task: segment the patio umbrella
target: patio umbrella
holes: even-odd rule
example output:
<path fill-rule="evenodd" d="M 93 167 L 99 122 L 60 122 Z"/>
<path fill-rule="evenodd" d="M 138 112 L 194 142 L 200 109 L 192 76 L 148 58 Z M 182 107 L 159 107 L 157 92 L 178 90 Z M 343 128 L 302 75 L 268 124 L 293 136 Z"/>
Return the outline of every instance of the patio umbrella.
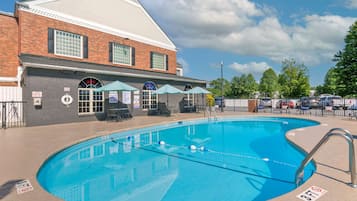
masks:
<path fill-rule="evenodd" d="M 204 103 L 203 95 L 206 94 L 210 94 L 211 92 L 207 90 L 200 87 L 195 87 L 189 90 L 184 92 L 186 94 L 202 94 L 202 106 Z"/>
<path fill-rule="evenodd" d="M 127 84 L 119 81 L 118 80 L 113 82 L 112 82 L 101 87 L 94 90 L 94 91 L 98 92 L 107 91 L 135 91 L 140 90 Z"/>
<path fill-rule="evenodd" d="M 156 90 L 154 93 L 159 94 L 166 94 L 167 96 L 167 107 L 168 105 L 168 94 L 180 94 L 184 93 L 183 91 L 172 86 L 168 84 L 165 84 L 165 85 Z"/>
<path fill-rule="evenodd" d="M 210 94 L 211 92 L 207 90 L 200 87 L 194 87 L 194 88 L 187 91 L 185 91 L 185 93 L 200 94 Z"/>

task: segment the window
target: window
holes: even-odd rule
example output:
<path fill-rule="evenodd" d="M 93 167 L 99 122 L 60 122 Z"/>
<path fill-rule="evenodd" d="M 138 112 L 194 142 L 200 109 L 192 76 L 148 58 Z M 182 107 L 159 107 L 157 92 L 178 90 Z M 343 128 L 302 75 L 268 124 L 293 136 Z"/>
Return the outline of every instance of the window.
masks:
<path fill-rule="evenodd" d="M 167 55 L 153 52 L 151 52 L 151 68 L 163 70 L 168 70 L 168 57 Z"/>
<path fill-rule="evenodd" d="M 116 43 L 112 43 L 113 47 L 113 63 L 122 64 L 131 65 L 131 47 L 123 45 L 122 45 Z"/>
<path fill-rule="evenodd" d="M 96 92 L 93 90 L 102 86 L 102 85 L 97 79 L 91 78 L 86 78 L 81 81 L 78 87 L 78 113 L 81 114 L 90 114 L 99 113 L 104 111 L 104 97 L 103 92 Z"/>
<path fill-rule="evenodd" d="M 142 108 L 145 109 L 157 109 L 157 100 L 158 95 L 155 93 L 154 93 L 156 90 L 156 86 L 154 82 L 148 81 L 149 82 L 145 82 L 144 85 L 142 93 Z"/>
<path fill-rule="evenodd" d="M 194 94 L 187 93 L 186 102 L 187 100 L 187 105 L 192 106 L 194 105 Z M 192 89 L 192 85 L 190 84 L 186 84 L 184 90 L 184 91 L 188 91 L 188 90 Z"/>
<path fill-rule="evenodd" d="M 81 58 L 83 57 L 83 37 L 80 35 L 68 32 L 56 30 L 54 30 L 54 41 L 55 46 L 54 50 L 54 54 Z"/>

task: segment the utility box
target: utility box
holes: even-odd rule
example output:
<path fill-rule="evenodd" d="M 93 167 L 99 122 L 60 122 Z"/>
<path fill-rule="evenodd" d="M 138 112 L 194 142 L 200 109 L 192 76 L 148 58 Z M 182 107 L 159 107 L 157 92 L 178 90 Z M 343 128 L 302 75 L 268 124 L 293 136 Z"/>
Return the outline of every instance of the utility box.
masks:
<path fill-rule="evenodd" d="M 251 99 L 249 100 L 248 101 L 248 112 L 257 112 L 257 106 L 258 100 L 256 99 Z"/>

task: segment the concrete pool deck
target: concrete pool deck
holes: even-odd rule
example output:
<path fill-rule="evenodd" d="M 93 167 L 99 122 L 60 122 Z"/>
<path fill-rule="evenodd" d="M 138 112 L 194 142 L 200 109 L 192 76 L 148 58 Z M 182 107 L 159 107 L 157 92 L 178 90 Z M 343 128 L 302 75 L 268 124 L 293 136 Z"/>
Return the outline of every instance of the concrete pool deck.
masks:
<path fill-rule="evenodd" d="M 170 117 L 161 117 L 149 116 L 135 117 L 130 120 L 119 122 L 90 122 L 33 127 L 4 129 L 0 130 L 0 200 L 9 201 L 59 201 L 59 199 L 46 192 L 39 184 L 36 178 L 36 175 L 40 167 L 47 158 L 66 147 L 85 140 L 98 136 L 106 135 L 114 132 L 143 127 L 155 124 L 163 124 L 180 120 L 184 120 L 198 118 L 203 118 L 203 113 L 195 113 L 193 114 L 176 114 Z M 317 154 L 315 158 L 317 169 L 316 173 L 306 182 L 301 186 L 293 191 L 274 199 L 276 201 L 286 201 L 301 200 L 295 197 L 311 186 L 317 186 L 329 191 L 317 200 L 321 201 L 350 201 L 357 200 L 357 188 L 352 188 L 348 185 L 351 181 L 348 171 L 349 167 L 348 160 L 348 147 L 346 141 L 341 138 L 334 138 L 327 143 Z M 352 134 L 357 134 L 357 120 L 344 119 L 340 117 L 321 117 L 290 115 L 278 115 L 224 112 L 217 115 L 218 117 L 225 116 L 236 116 L 240 117 L 249 116 L 276 116 L 305 118 L 318 121 L 322 124 L 317 126 L 294 130 L 287 133 L 287 138 L 306 151 L 310 151 L 317 142 L 332 128 L 338 127 L 348 129 Z M 16 182 L 27 178 L 31 183 L 35 190 L 22 194 L 17 194 L 15 187 Z M 357 146 L 356 140 L 354 145 Z"/>

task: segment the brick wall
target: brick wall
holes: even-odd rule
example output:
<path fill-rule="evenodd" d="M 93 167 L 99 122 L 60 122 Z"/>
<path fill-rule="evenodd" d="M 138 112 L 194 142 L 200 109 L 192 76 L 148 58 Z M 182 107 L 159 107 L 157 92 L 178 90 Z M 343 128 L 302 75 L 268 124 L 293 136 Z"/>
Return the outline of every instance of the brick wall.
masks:
<path fill-rule="evenodd" d="M 24 11 L 18 11 L 19 17 L 21 40 L 21 53 L 25 53 L 44 56 L 68 59 L 68 60 L 72 60 L 88 62 L 115 66 L 119 67 L 132 68 L 151 71 L 156 71 L 163 72 L 163 71 L 152 69 L 150 67 L 150 51 L 166 54 L 169 56 L 169 70 L 164 72 L 167 73 L 176 74 L 176 52 L 131 40 L 127 40 L 124 38 L 105 33 L 79 26 L 41 16 Z M 88 59 L 78 59 L 54 55 L 48 53 L 48 28 L 52 28 L 65 31 L 72 32 L 78 34 L 88 36 Z M 112 64 L 109 60 L 109 42 L 115 42 L 134 47 L 136 52 L 135 66 L 124 66 Z"/>
<path fill-rule="evenodd" d="M 17 77 L 17 69 L 19 65 L 18 56 L 18 27 L 16 18 L 6 15 L 0 14 L 0 77 Z M 8 83 L 0 82 L 0 86 L 16 86 L 15 82 Z"/>

